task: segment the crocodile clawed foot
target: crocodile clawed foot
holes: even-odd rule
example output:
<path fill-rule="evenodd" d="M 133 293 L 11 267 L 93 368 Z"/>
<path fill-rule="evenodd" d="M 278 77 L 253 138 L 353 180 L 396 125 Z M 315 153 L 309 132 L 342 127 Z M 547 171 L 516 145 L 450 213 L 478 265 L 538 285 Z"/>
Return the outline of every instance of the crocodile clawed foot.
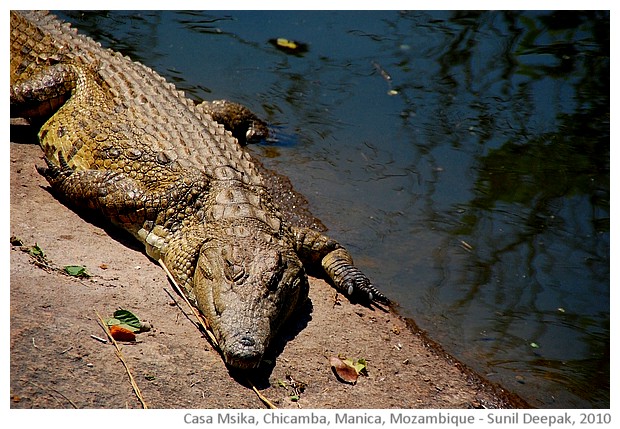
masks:
<path fill-rule="evenodd" d="M 368 285 L 368 291 L 369 299 L 374 303 L 380 303 L 386 305 L 390 305 L 391 301 L 383 294 L 379 291 L 372 285 Z"/>
<path fill-rule="evenodd" d="M 379 304 L 390 305 L 390 300 L 372 285 L 368 277 L 355 266 L 348 252 L 343 247 L 339 247 L 326 255 L 322 260 L 322 264 L 326 272 L 333 282 L 336 289 L 345 294 L 352 300 L 360 301 L 366 304 Z"/>
<path fill-rule="evenodd" d="M 390 305 L 391 301 L 371 284 L 367 284 L 367 288 L 369 291 L 369 296 L 372 302 L 377 302 L 386 305 Z"/>
<path fill-rule="evenodd" d="M 369 303 L 380 303 L 386 305 L 390 305 L 390 300 L 372 285 L 367 277 L 360 271 L 351 266 L 347 281 L 343 285 L 346 292 L 349 297 L 357 297 Z"/>
<path fill-rule="evenodd" d="M 269 137 L 269 129 L 266 123 L 244 105 L 226 100 L 216 100 L 214 101 L 206 101 L 198 105 L 198 108 L 209 114 L 217 122 L 223 125 L 238 141 L 242 145 L 246 145 L 252 143 L 256 143 Z"/>
<path fill-rule="evenodd" d="M 43 167 L 36 166 L 37 170 L 41 175 L 47 179 L 50 184 L 57 182 L 67 177 L 73 173 L 73 169 L 69 165 L 63 155 L 62 152 L 58 152 L 58 165 L 53 162 L 47 155 L 43 157 L 47 166 Z"/>

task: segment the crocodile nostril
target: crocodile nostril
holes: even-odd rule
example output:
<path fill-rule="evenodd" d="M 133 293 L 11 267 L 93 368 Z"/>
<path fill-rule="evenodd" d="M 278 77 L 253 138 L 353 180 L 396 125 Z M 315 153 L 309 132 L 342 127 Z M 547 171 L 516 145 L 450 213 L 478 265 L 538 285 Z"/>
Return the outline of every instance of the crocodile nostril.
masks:
<path fill-rule="evenodd" d="M 253 347 L 256 343 L 254 339 L 250 337 L 246 336 L 244 336 L 239 339 L 239 343 L 245 347 Z"/>

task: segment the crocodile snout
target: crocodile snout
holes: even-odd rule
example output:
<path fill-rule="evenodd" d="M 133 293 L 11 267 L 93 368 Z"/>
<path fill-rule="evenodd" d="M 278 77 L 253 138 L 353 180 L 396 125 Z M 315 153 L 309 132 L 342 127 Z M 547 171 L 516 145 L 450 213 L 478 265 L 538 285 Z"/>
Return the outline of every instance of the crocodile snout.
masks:
<path fill-rule="evenodd" d="M 222 351 L 226 362 L 229 366 L 240 369 L 250 369 L 258 367 L 262 359 L 265 350 L 264 345 L 259 342 L 250 335 L 245 334 L 232 337 L 223 347 Z"/>

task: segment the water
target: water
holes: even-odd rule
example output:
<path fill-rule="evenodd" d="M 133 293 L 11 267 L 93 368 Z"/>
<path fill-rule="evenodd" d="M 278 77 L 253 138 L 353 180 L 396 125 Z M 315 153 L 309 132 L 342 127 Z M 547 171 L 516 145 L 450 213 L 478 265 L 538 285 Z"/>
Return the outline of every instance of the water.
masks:
<path fill-rule="evenodd" d="M 610 271 L 610 134 L 609 13 L 605 12 L 358 12 L 145 12 L 61 13 L 101 42 L 151 66 L 196 100 L 226 98 L 247 104 L 277 128 L 277 141 L 253 147 L 266 164 L 289 176 L 297 188 L 308 197 L 313 212 L 329 227 L 329 233 L 351 249 L 359 266 L 425 330 L 455 356 L 489 378 L 520 394 L 535 407 L 609 407 Z M 307 52 L 296 55 L 279 51 L 267 40 L 281 36 L 309 44 Z"/>

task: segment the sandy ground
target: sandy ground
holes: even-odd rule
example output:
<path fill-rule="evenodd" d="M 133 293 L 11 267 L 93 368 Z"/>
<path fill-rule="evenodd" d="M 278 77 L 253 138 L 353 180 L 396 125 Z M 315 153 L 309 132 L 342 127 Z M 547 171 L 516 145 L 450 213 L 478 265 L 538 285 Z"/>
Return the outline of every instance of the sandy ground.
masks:
<path fill-rule="evenodd" d="M 104 343 L 93 337 L 106 337 L 97 320 L 97 312 L 106 318 L 119 308 L 128 309 L 154 327 L 151 331 L 139 334 L 135 343 L 120 343 L 122 353 L 148 408 L 266 408 L 249 381 L 278 408 L 466 408 L 529 407 L 522 399 L 479 377 L 431 341 L 411 323 L 393 313 L 351 304 L 320 279 L 311 279 L 310 303 L 292 321 L 264 367 L 249 374 L 231 374 L 187 314 L 188 309 L 174 292 L 161 268 L 146 257 L 137 244 L 105 223 L 78 215 L 55 199 L 35 169 L 35 164 L 43 165 L 40 149 L 34 144 L 10 143 L 10 234 L 22 241 L 10 243 L 10 408 L 141 408 L 126 371 L 110 343 Z M 368 360 L 368 376 L 361 376 L 354 386 L 340 382 L 330 368 L 329 358 L 337 355 Z M 79 279 L 63 274 L 60 269 L 66 265 L 84 265 L 92 277 Z M 36 244 L 45 252 L 49 267 L 38 266 L 26 250 Z M 12 127 L 12 142 L 26 140 L 19 131 L 26 127 Z"/>

